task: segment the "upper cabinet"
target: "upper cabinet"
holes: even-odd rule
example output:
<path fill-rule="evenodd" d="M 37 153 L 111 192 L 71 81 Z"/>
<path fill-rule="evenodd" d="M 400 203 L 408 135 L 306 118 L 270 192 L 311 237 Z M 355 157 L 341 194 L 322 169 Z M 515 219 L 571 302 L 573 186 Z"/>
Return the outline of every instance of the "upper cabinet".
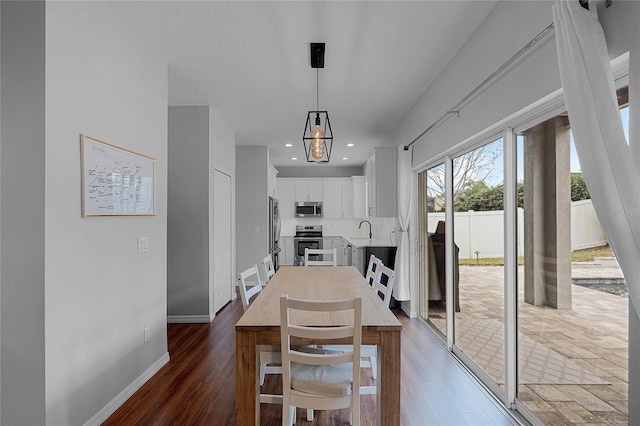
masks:
<path fill-rule="evenodd" d="M 353 176 L 352 179 L 353 214 L 352 217 L 357 218 L 362 218 L 367 217 L 366 193 L 365 188 L 366 187 L 365 182 L 366 181 L 365 176 Z"/>
<path fill-rule="evenodd" d="M 279 200 L 281 219 L 294 218 L 294 206 L 296 201 L 323 201 L 323 218 L 344 218 L 365 217 L 365 191 L 364 176 L 355 176 L 351 178 L 276 178 L 276 196 Z"/>
<path fill-rule="evenodd" d="M 397 147 L 378 147 L 374 149 L 372 154 L 365 165 L 365 178 L 367 214 L 368 217 L 396 217 L 397 211 Z"/>
<path fill-rule="evenodd" d="M 354 191 L 352 178 L 333 178 L 322 180 L 323 190 L 323 218 L 354 218 L 353 197 Z"/>
<path fill-rule="evenodd" d="M 295 197 L 294 201 L 298 202 L 299 201 L 323 201 L 323 192 L 322 185 L 323 183 L 321 179 L 296 179 L 294 184 L 295 192 L 294 191 Z"/>
<path fill-rule="evenodd" d="M 295 201 L 294 200 L 294 180 L 279 178 L 276 181 L 276 197 L 279 201 L 279 210 L 281 219 L 294 218 L 295 209 L 294 208 Z"/>

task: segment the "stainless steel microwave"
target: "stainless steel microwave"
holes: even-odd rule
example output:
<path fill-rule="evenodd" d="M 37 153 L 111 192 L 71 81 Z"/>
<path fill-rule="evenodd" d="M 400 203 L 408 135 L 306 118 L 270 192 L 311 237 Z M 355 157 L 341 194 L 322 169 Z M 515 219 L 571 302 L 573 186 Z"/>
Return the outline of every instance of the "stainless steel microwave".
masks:
<path fill-rule="evenodd" d="M 323 203 L 318 201 L 319 202 L 295 202 L 295 217 L 323 217 Z"/>

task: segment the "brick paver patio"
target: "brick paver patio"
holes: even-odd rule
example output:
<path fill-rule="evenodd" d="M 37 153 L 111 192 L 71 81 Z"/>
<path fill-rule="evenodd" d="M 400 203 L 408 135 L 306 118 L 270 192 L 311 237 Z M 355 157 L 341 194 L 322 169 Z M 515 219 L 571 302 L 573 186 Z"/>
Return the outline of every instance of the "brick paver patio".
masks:
<path fill-rule="evenodd" d="M 572 384 L 554 383 L 537 383 L 533 380 L 519 384 L 518 399 L 541 420 L 547 425 L 608 425 L 628 424 L 628 298 L 572 284 L 572 310 L 558 310 L 546 307 L 537 307 L 523 302 L 523 283 L 519 282 L 518 313 L 519 331 L 535 342 L 547 348 L 557 358 L 565 359 L 568 364 L 580 366 L 588 373 L 592 373 L 600 384 L 582 380 Z M 502 322 L 503 313 L 503 267 L 460 266 L 460 312 L 456 313 L 456 333 L 461 339 L 466 327 L 475 327 L 468 332 L 477 333 L 478 323 L 484 321 Z M 617 278 L 622 276 L 617 266 L 603 268 L 593 264 L 574 264 L 572 275 L 581 278 L 588 276 Z M 503 380 L 501 368 L 495 369 L 495 358 L 492 365 L 480 355 L 475 354 L 479 366 L 497 382 L 502 384 Z M 431 305 L 430 314 L 433 323 L 440 329 L 444 330 L 443 312 Z M 469 348 L 469 355 L 473 355 L 470 340 L 464 340 Z M 501 333 L 494 333 L 499 339 L 499 344 L 503 344 Z M 488 339 L 480 334 L 473 339 Z M 550 372 L 555 366 L 544 365 Z M 525 276 L 521 268 L 519 277 Z M 528 368 L 538 368 L 532 363 Z"/>

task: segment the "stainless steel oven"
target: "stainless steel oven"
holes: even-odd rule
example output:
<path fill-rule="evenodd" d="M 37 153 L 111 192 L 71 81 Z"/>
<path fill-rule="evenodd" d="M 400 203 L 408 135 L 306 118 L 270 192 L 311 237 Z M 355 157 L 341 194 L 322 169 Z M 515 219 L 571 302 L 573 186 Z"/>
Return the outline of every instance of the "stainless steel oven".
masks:
<path fill-rule="evenodd" d="M 294 265 L 299 266 L 304 266 L 304 260 L 305 248 L 316 249 L 323 249 L 322 229 L 322 225 L 296 225 L 296 233 L 294 237 Z M 321 260 L 319 255 L 310 256 L 310 260 Z"/>

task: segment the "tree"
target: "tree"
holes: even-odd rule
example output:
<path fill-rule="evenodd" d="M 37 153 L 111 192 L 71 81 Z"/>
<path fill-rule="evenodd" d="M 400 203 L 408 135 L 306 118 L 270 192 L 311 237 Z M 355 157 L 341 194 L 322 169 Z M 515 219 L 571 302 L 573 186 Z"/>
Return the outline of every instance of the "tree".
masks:
<path fill-rule="evenodd" d="M 455 205 L 460 205 L 459 197 L 468 192 L 474 190 L 479 190 L 481 185 L 487 186 L 487 182 L 496 169 L 496 165 L 502 162 L 502 141 L 500 140 L 483 146 L 453 159 L 453 197 Z M 444 201 L 445 187 L 445 169 L 444 165 L 440 165 L 429 170 L 427 174 L 427 196 L 429 200 L 434 200 L 435 210 L 441 210 L 444 202 L 438 202 L 438 200 Z"/>
<path fill-rule="evenodd" d="M 586 184 L 581 173 L 571 173 L 571 201 L 578 201 L 588 199 L 590 199 L 590 195 L 586 186 Z"/>
<path fill-rule="evenodd" d="M 503 196 L 504 188 L 502 184 L 494 187 L 486 188 L 482 190 L 473 192 L 467 196 L 463 197 L 463 202 L 460 206 L 460 210 L 456 211 L 466 211 L 470 210 L 479 211 L 483 211 L 504 210 L 504 200 Z M 524 197 L 524 184 L 520 181 L 517 185 L 517 207 L 523 207 Z"/>

